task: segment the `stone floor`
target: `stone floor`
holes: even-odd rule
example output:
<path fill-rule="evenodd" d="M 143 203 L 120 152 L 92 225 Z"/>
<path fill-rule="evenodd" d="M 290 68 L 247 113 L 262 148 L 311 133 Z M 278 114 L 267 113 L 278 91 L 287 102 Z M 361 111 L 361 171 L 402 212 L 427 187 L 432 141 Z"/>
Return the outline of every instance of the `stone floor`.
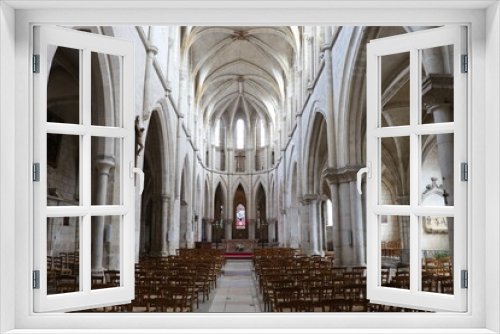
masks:
<path fill-rule="evenodd" d="M 256 289 L 256 282 L 253 276 L 251 260 L 232 260 L 228 259 L 224 269 L 224 273 L 218 280 L 216 289 L 211 292 L 209 301 L 204 303 L 200 303 L 199 308 L 194 311 L 200 313 L 214 312 L 219 313 L 244 313 L 261 312 L 261 302 L 259 299 L 259 295 Z"/>

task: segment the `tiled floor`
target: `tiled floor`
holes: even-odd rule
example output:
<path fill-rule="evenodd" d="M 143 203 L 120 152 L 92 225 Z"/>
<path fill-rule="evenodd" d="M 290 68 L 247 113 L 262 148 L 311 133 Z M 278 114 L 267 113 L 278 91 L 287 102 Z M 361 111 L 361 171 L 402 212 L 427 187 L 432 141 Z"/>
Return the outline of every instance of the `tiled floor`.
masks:
<path fill-rule="evenodd" d="M 218 280 L 216 289 L 211 292 L 209 301 L 202 304 L 195 312 L 204 313 L 208 312 L 229 313 L 242 313 L 261 312 L 260 304 L 255 281 L 253 277 L 251 260 L 228 260 L 224 268 L 224 273 Z"/>

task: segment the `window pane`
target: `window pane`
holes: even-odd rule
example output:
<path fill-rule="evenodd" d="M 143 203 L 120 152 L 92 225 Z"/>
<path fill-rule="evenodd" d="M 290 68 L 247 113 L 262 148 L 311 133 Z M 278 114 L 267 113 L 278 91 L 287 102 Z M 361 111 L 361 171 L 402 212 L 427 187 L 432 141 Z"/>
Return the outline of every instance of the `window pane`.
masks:
<path fill-rule="evenodd" d="M 47 52 L 49 63 L 48 72 L 47 95 L 47 122 L 77 124 L 81 124 L 80 107 L 80 50 L 57 46 L 48 45 Z"/>
<path fill-rule="evenodd" d="M 236 145 L 237 149 L 243 149 L 244 147 L 245 128 L 243 119 L 242 121 L 240 118 L 237 122 L 236 127 Z"/>
<path fill-rule="evenodd" d="M 80 204 L 80 137 L 75 135 L 66 135 L 49 133 L 47 136 L 47 206 L 72 206 Z"/>
<path fill-rule="evenodd" d="M 81 217 L 48 217 L 47 222 L 47 295 L 74 292 L 80 291 L 79 280 L 80 229 Z"/>
<path fill-rule="evenodd" d="M 403 136 L 401 137 L 395 137 L 381 138 L 381 181 L 379 193 L 379 204 L 392 205 L 409 205 L 410 179 L 410 136 Z"/>
<path fill-rule="evenodd" d="M 410 111 L 409 107 L 410 99 L 410 73 L 409 69 L 410 59 L 410 52 L 403 52 L 405 53 L 393 54 L 380 57 L 381 65 L 380 79 L 381 83 L 380 99 L 381 103 L 381 116 L 380 127 L 402 126 L 410 124 Z"/>
<path fill-rule="evenodd" d="M 428 216 L 426 217 L 421 217 L 421 227 L 420 231 L 422 273 L 420 290 L 437 293 L 449 294 L 453 294 L 453 239 L 453 217 L 438 217 Z"/>
<path fill-rule="evenodd" d="M 92 273 L 91 281 L 93 290 L 120 286 L 121 246 L 121 216 L 93 216 L 92 221 L 91 231 L 92 235 L 91 257 L 92 261 Z"/>
<path fill-rule="evenodd" d="M 381 241 L 381 273 L 379 285 L 389 287 L 401 289 L 409 289 L 410 285 L 410 227 L 410 216 L 383 215 L 379 217 L 379 222 Z"/>
<path fill-rule="evenodd" d="M 91 124 L 94 125 L 112 127 L 122 127 L 121 113 L 122 101 L 122 57 L 118 56 L 92 52 L 91 57 Z"/>
<path fill-rule="evenodd" d="M 119 138 L 92 137 L 91 142 L 92 162 L 91 160 L 92 174 L 92 205 L 117 205 L 121 204 L 121 174 L 122 168 L 120 163 L 122 154 L 121 147 L 122 140 Z"/>
<path fill-rule="evenodd" d="M 421 66 L 422 74 L 422 124 L 449 122 L 453 122 L 454 118 L 453 108 L 454 96 L 454 77 L 453 72 L 454 60 L 453 62 L 454 49 L 452 45 L 425 49 L 420 51 Z"/>
<path fill-rule="evenodd" d="M 426 206 L 454 206 L 454 135 L 452 134 L 439 134 L 437 135 L 427 135 L 421 136 L 422 163 L 421 182 L 421 187 L 422 191 L 421 200 L 421 205 Z"/>

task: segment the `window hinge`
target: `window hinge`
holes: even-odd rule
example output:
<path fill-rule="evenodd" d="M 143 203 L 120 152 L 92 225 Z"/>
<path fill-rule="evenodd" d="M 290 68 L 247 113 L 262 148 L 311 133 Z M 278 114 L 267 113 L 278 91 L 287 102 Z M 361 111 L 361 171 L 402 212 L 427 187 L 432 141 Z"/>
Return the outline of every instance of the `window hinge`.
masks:
<path fill-rule="evenodd" d="M 40 71 L 40 55 L 36 54 L 34 54 L 33 57 L 33 73 L 39 73 Z"/>
<path fill-rule="evenodd" d="M 468 271 L 466 270 L 461 270 L 461 288 L 463 289 L 467 289 L 468 287 Z"/>
<path fill-rule="evenodd" d="M 461 73 L 468 73 L 468 55 L 463 54 L 462 56 L 461 54 Z"/>
<path fill-rule="evenodd" d="M 33 165 L 33 169 L 32 171 L 33 175 L 32 175 L 34 183 L 35 182 L 39 182 L 40 180 L 40 164 L 38 163 L 34 163 Z"/>
<path fill-rule="evenodd" d="M 34 270 L 33 273 L 33 278 L 32 276 L 33 281 L 32 285 L 33 289 L 40 289 L 40 271 L 38 270 Z"/>
<path fill-rule="evenodd" d="M 468 164 L 466 163 L 461 163 L 461 181 L 468 181 Z"/>

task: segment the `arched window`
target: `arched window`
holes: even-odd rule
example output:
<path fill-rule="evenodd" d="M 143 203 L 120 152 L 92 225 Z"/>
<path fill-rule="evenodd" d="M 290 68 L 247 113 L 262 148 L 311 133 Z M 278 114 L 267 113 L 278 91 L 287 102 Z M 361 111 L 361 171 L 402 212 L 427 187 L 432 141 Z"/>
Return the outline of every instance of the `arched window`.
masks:
<path fill-rule="evenodd" d="M 239 119 L 236 124 L 236 148 L 239 149 L 244 149 L 245 128 L 244 121 L 241 119 Z"/>
<path fill-rule="evenodd" d="M 244 205 L 240 203 L 237 207 L 236 210 L 236 229 L 245 229 L 246 227 L 246 223 L 245 206 L 242 206 Z"/>
<path fill-rule="evenodd" d="M 333 226 L 333 217 L 332 212 L 333 208 L 332 207 L 332 203 L 330 199 L 327 199 L 326 202 L 326 226 Z"/>
<path fill-rule="evenodd" d="M 215 124 L 214 139 L 214 145 L 218 147 L 219 147 L 221 143 L 220 138 L 221 140 L 221 123 L 220 119 L 218 119 Z"/>

